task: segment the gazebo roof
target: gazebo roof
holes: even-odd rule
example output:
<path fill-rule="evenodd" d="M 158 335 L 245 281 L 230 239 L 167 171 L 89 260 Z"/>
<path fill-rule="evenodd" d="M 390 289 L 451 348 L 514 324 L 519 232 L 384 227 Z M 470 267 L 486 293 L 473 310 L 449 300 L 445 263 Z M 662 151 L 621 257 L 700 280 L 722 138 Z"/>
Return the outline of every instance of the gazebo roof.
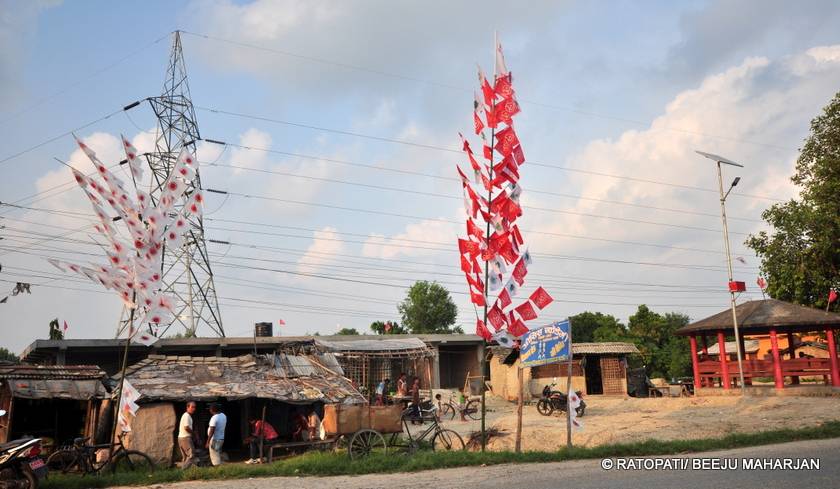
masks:
<path fill-rule="evenodd" d="M 739 331 L 746 333 L 765 333 L 772 329 L 799 331 L 811 331 L 823 329 L 829 327 L 840 327 L 840 314 L 831 313 L 774 299 L 765 299 L 746 302 L 736 306 L 736 311 Z M 733 326 L 731 308 L 678 329 L 675 334 L 686 336 L 693 334 L 722 330 L 726 331 L 733 330 Z"/>

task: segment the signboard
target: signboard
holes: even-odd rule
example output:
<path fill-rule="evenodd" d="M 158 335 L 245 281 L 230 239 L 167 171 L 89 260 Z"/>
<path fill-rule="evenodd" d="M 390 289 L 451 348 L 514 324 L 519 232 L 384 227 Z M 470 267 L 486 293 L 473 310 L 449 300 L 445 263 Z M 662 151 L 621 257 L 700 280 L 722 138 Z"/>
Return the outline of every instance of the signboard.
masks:
<path fill-rule="evenodd" d="M 569 360 L 571 351 L 570 323 L 568 319 L 532 330 L 525 334 L 521 339 L 520 354 L 521 367 L 531 367 Z"/>

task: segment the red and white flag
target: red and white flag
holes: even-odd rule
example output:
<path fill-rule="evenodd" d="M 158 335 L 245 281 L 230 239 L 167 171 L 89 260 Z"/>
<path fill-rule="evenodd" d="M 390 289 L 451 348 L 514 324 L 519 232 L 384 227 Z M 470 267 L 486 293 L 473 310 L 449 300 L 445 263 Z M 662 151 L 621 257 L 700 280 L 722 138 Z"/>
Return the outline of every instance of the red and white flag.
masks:
<path fill-rule="evenodd" d="M 505 62 L 504 55 L 501 43 L 497 38 L 496 42 L 495 57 L 496 55 L 495 70 L 495 74 L 496 78 L 503 76 L 508 74 L 508 70 Z"/>
<path fill-rule="evenodd" d="M 756 282 L 757 284 L 761 290 L 765 290 L 767 288 L 767 284 L 766 280 L 762 277 L 758 277 L 757 281 Z"/>
<path fill-rule="evenodd" d="M 515 308 L 515 311 L 521 316 L 524 321 L 532 320 L 538 318 L 537 314 L 529 300 L 527 300 Z"/>
<path fill-rule="evenodd" d="M 539 286 L 530 296 L 530 300 L 541 310 L 548 306 L 554 300 L 543 287 Z"/>
<path fill-rule="evenodd" d="M 574 390 L 571 386 L 568 395 L 568 413 L 570 417 L 571 423 L 574 429 L 579 430 L 583 430 L 583 425 L 577 418 L 577 414 L 576 410 L 581 404 L 581 399 Z"/>
<path fill-rule="evenodd" d="M 64 320 L 63 323 L 63 332 L 66 336 L 66 334 L 69 328 L 68 324 L 66 320 Z"/>
<path fill-rule="evenodd" d="M 283 319 L 279 319 L 278 322 L 278 326 L 282 326 L 287 324 L 286 323 Z"/>
<path fill-rule="evenodd" d="M 829 305 L 830 304 L 836 300 L 838 296 L 837 292 L 833 289 L 830 289 L 828 300 Z"/>

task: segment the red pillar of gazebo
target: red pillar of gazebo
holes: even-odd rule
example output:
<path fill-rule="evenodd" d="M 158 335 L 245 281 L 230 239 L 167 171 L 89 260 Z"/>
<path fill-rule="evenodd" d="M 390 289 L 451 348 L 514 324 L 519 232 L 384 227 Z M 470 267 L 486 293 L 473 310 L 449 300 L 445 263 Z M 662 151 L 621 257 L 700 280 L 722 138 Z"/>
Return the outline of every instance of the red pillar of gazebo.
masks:
<path fill-rule="evenodd" d="M 794 359 L 796 358 L 795 354 L 794 339 L 792 332 L 788 331 L 787 334 L 788 344 L 788 348 L 790 353 L 789 358 Z M 791 384 L 799 384 L 799 376 L 791 376 Z"/>
<path fill-rule="evenodd" d="M 698 366 L 697 346 L 696 335 L 690 335 L 689 339 L 690 343 L 691 355 L 693 371 L 694 379 L 694 384 L 695 388 L 699 388 L 701 384 L 700 383 L 699 364 Z"/>
<path fill-rule="evenodd" d="M 838 355 L 834 335 L 834 330 L 830 328 L 825 330 L 827 338 L 830 362 L 832 385 L 835 387 L 840 387 L 840 367 L 838 367 Z"/>
<path fill-rule="evenodd" d="M 721 382 L 723 389 L 730 390 L 730 382 L 728 370 L 726 350 L 725 349 L 725 336 L 723 331 L 719 329 L 718 334 L 719 356 L 720 361 L 722 378 L 721 377 Z"/>
<path fill-rule="evenodd" d="M 707 336 L 706 334 L 702 334 L 703 350 L 704 359 L 708 361 L 708 343 Z M 706 385 L 704 386 L 713 387 L 713 383 L 711 379 L 706 379 L 703 381 Z"/>
<path fill-rule="evenodd" d="M 778 345 L 777 334 L 775 329 L 770 329 L 770 333 L 771 347 L 773 358 L 775 387 L 778 389 L 782 389 L 784 385 L 782 374 L 781 363 Z"/>

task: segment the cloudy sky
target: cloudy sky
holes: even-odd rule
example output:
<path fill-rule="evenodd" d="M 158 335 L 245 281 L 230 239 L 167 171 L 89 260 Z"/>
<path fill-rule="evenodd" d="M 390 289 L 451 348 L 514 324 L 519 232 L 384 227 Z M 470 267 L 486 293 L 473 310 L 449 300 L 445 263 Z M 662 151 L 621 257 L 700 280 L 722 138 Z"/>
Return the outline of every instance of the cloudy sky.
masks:
<path fill-rule="evenodd" d="M 469 132 L 477 63 L 492 71 L 493 31 L 500 33 L 522 108 L 516 127 L 529 163 L 522 168 L 525 211 L 520 222 L 535 258 L 527 285 L 543 285 L 556 299 L 538 321 L 549 321 L 587 310 L 613 314 L 624 320 L 643 302 L 660 312 L 679 311 L 697 319 L 727 307 L 726 274 L 714 165 L 693 152 L 698 149 L 721 154 L 745 165 L 741 170 L 726 169 L 726 181 L 740 175 L 742 181 L 727 202 L 733 248 L 736 277 L 749 285 L 741 300 L 761 297 L 755 286 L 759 261 L 742 245 L 746 235 L 762 228 L 761 210 L 796 193 L 788 178 L 810 121 L 840 88 L 840 8 L 833 2 L 575 2 L 530 2 L 525 9 L 509 2 L 257 1 L 145 2 L 140 10 L 116 2 L 0 1 L 0 201 L 34 209 L 0 206 L 0 297 L 18 281 L 33 283 L 31 295 L 12 296 L 0 308 L 1 345 L 17 351 L 46 334 L 51 318 L 68 321 L 70 338 L 113 337 L 122 306 L 116 296 L 70 276 L 59 276 L 43 257 L 96 261 L 90 235 L 87 202 L 56 157 L 85 169 L 85 161 L 66 132 L 73 130 L 110 163 L 120 160 L 118 136 L 125 133 L 141 151 L 153 150 L 155 119 L 146 103 L 127 113 L 118 111 L 131 102 L 160 93 L 174 29 L 181 29 L 190 86 L 202 137 L 259 149 L 199 145 L 203 187 L 231 192 L 227 197 L 210 194 L 205 236 L 231 245 L 208 244 L 227 335 L 250 335 L 253 322 L 285 320 L 282 334 L 331 333 L 341 326 L 366 330 L 371 321 L 398 319 L 396 304 L 416 279 L 436 280 L 448 287 L 459 306 L 458 322 L 471 332 L 475 317 L 458 267 L 456 237 L 462 230 L 462 200 L 454 165 L 459 161 L 457 132 Z M 285 271 L 331 276 L 334 280 L 289 274 Z"/>

